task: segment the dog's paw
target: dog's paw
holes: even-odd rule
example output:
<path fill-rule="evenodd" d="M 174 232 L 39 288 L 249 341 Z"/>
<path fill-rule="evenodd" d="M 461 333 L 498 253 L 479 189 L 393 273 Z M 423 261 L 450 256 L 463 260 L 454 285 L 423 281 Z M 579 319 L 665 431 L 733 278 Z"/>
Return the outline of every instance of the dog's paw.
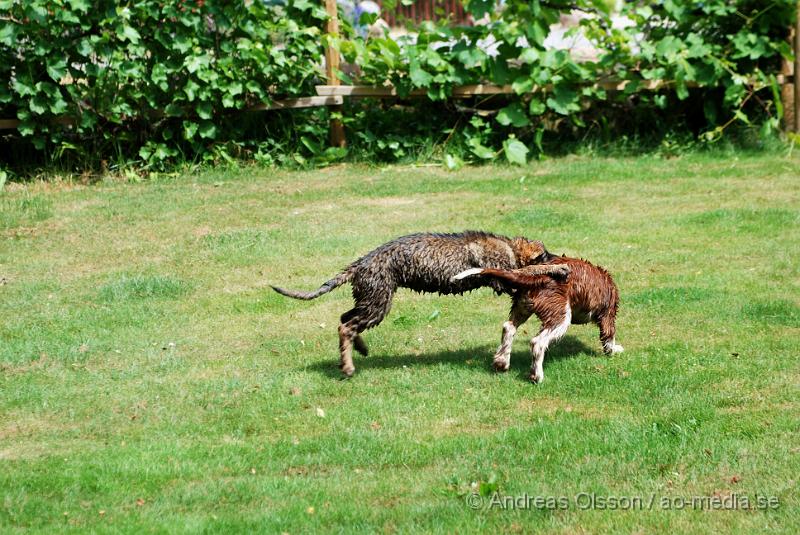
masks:
<path fill-rule="evenodd" d="M 342 373 L 345 378 L 349 378 L 353 376 L 355 369 L 353 365 L 352 364 L 348 365 L 346 365 L 339 363 L 339 367 Z"/>
<path fill-rule="evenodd" d="M 510 360 L 506 359 L 501 359 L 495 358 L 492 363 L 493 369 L 497 372 L 501 373 L 509 371 L 510 366 Z"/>
<path fill-rule="evenodd" d="M 605 354 L 610 356 L 618 353 L 622 353 L 624 350 L 623 346 L 612 342 L 604 345 L 603 350 Z"/>
<path fill-rule="evenodd" d="M 544 374 L 542 373 L 538 374 L 535 372 L 531 372 L 529 376 L 529 380 L 534 384 L 541 384 L 541 383 L 544 379 Z"/>
<path fill-rule="evenodd" d="M 551 274 L 556 277 L 563 278 L 567 278 L 571 272 L 571 267 L 565 264 L 559 264 L 552 266 L 553 270 Z"/>

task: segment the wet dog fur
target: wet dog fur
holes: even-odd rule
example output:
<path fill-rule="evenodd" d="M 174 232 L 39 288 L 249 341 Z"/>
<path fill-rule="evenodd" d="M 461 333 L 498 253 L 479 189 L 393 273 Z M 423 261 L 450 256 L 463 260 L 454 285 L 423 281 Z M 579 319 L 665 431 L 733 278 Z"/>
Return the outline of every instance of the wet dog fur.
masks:
<path fill-rule="evenodd" d="M 592 321 L 599 327 L 601 343 L 606 354 L 622 352 L 624 348 L 616 343 L 616 316 L 619 304 L 618 290 L 610 274 L 604 269 L 585 260 L 566 257 L 553 257 L 547 264 L 570 266 L 569 278 L 555 278 L 529 272 L 527 268 L 513 270 L 490 268 L 473 268 L 456 275 L 455 280 L 483 279 L 499 281 L 519 290 L 514 296 L 509 320 L 504 323 L 501 344 L 494 357 L 493 366 L 498 371 L 509 370 L 512 342 L 517 329 L 534 314 L 541 320 L 541 329 L 531 341 L 532 362 L 530 378 L 535 384 L 544 380 L 543 360 L 549 344 L 561 338 L 566 332 L 570 324 L 583 324 Z"/>
<path fill-rule="evenodd" d="M 352 359 L 352 348 L 366 356 L 369 350 L 359 333 L 378 325 L 389 311 L 394 293 L 400 287 L 422 292 L 445 294 L 460 294 L 480 287 L 489 286 L 499 294 L 513 294 L 516 290 L 500 277 L 474 277 L 462 280 L 454 280 L 454 276 L 470 268 L 490 268 L 509 271 L 528 266 L 527 275 L 549 275 L 563 277 L 569 273 L 569 266 L 562 264 L 541 265 L 552 258 L 540 241 L 531 241 L 521 237 L 512 238 L 479 231 L 467 231 L 462 233 L 422 233 L 399 237 L 380 246 L 352 263 L 339 274 L 312 292 L 293 291 L 273 286 L 274 290 L 285 296 L 306 300 L 314 299 L 346 283 L 351 282 L 355 306 L 341 316 L 339 329 L 340 368 L 345 376 L 351 376 L 355 370 Z"/>

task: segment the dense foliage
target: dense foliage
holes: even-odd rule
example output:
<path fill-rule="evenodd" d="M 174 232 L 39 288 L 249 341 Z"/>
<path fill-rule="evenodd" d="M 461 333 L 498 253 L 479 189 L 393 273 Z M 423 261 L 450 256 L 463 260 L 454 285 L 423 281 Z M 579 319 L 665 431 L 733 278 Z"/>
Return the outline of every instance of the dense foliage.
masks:
<path fill-rule="evenodd" d="M 319 67 L 321 29 L 325 15 L 323 8 L 306 0 L 296 0 L 287 7 L 267 7 L 262 2 L 182 1 L 145 0 L 133 3 L 79 0 L 0 0 L 0 117 L 16 116 L 21 122 L 18 133 L 31 139 L 37 148 L 99 152 L 104 155 L 139 155 L 146 161 L 161 161 L 178 156 L 180 149 L 189 155 L 205 152 L 215 139 L 236 138 L 235 127 L 224 134 L 219 130 L 225 122 L 234 126 L 240 121 L 230 112 L 283 95 L 312 94 Z M 59 116 L 72 120 L 68 127 L 53 120 Z"/>
<path fill-rule="evenodd" d="M 795 1 L 783 0 L 628 2 L 613 19 L 607 2 L 596 0 L 563 1 L 467 0 L 467 8 L 478 24 L 454 27 L 447 19 L 420 24 L 407 38 L 361 37 L 345 22 L 341 36 L 324 36 L 322 30 L 326 16 L 321 1 L 290 0 L 287 5 L 269 6 L 260 1 L 228 2 L 205 0 L 144 1 L 128 4 L 74 0 L 0 0 L 0 118 L 16 116 L 22 123 L 17 132 L 52 159 L 82 153 L 92 165 L 105 158 L 149 164 L 243 154 L 259 156 L 268 161 L 327 161 L 345 156 L 344 151 L 325 151 L 325 111 L 268 113 L 256 119 L 233 112 L 280 96 L 310 96 L 322 78 L 324 45 L 333 43 L 352 67 L 342 78 L 359 83 L 394 84 L 401 95 L 423 88 L 431 101 L 446 100 L 455 86 L 478 83 L 510 84 L 517 95 L 449 105 L 451 146 L 463 146 L 466 159 L 491 159 L 503 154 L 512 162 L 524 162 L 530 151 L 541 152 L 545 135 L 596 128 L 608 132 L 650 127 L 657 116 L 680 117 L 683 125 L 708 140 L 716 139 L 733 120 L 748 123 L 757 117 L 765 130 L 775 129 L 782 113 L 774 75 L 791 52 L 786 36 L 794 15 Z M 587 59 L 544 46 L 551 26 L 565 13 L 584 14 L 574 33 L 593 48 Z M 387 140 L 354 119 L 374 122 L 384 108 L 365 109 L 356 105 L 346 119 L 357 145 L 390 159 L 400 157 Z M 611 92 L 596 83 L 605 80 L 628 80 L 624 90 Z M 646 80 L 668 80 L 667 86 L 655 91 L 645 85 Z M 459 157 L 443 152 L 453 166 Z M 366 14 L 359 23 L 372 22 Z"/>

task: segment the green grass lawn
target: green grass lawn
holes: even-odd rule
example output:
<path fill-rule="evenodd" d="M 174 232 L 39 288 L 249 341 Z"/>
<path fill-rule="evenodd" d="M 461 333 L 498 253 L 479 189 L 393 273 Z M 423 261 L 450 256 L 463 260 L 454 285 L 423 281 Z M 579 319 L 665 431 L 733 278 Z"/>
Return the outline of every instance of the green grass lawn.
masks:
<path fill-rule="evenodd" d="M 305 173 L 257 169 L 205 173 L 139 184 L 111 182 L 88 186 L 52 183 L 9 185 L 0 197 L 0 527 L 2 532 L 337 532 L 637 532 L 641 533 L 800 532 L 800 267 L 800 159 L 773 155 L 615 159 L 563 158 L 520 169 L 487 166 L 450 173 L 437 168 L 339 167 Z M 313 290 L 355 258 L 395 236 L 418 231 L 480 229 L 543 240 L 551 251 L 585 257 L 611 270 L 622 292 L 617 338 L 627 351 L 609 358 L 602 354 L 594 326 L 575 326 L 546 355 L 544 384 L 528 383 L 528 339 L 537 332 L 535 318 L 519 331 L 509 373 L 496 375 L 489 367 L 510 302 L 486 289 L 456 298 L 399 291 L 384 323 L 365 335 L 372 356 L 355 356 L 356 376 L 344 382 L 338 375 L 337 319 L 351 304 L 348 286 L 309 303 L 287 299 L 269 290 L 269 284 Z M 694 497 L 738 502 L 737 510 L 663 507 Z M 529 497 L 529 508 L 490 507 L 493 490 L 500 497 Z M 773 504 L 758 510 L 757 495 Z M 474 491 L 483 501 L 473 510 Z"/>

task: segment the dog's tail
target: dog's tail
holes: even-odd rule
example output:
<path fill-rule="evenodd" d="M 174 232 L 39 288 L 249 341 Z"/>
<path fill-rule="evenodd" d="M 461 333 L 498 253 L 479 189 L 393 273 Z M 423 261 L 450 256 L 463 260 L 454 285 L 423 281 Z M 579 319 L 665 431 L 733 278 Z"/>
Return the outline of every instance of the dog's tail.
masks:
<path fill-rule="evenodd" d="M 452 281 L 461 280 L 465 278 L 478 275 L 487 276 L 502 280 L 510 283 L 514 286 L 520 287 L 533 286 L 542 279 L 538 275 L 534 275 L 518 272 L 520 271 L 508 271 L 500 269 L 488 268 L 472 268 L 461 272 L 451 278 Z"/>
<path fill-rule="evenodd" d="M 349 269 L 322 284 L 317 290 L 310 292 L 305 292 L 286 289 L 274 286 L 271 286 L 275 291 L 282 295 L 296 299 L 307 300 L 311 300 L 323 295 L 348 282 L 352 279 L 352 273 Z"/>

